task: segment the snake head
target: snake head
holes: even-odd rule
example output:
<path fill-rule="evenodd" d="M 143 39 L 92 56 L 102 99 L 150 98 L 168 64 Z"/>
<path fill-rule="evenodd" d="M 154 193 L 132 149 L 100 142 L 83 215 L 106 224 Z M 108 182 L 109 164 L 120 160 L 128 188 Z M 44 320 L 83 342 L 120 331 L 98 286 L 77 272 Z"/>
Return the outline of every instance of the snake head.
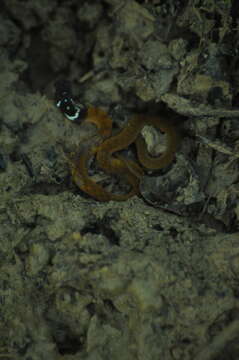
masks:
<path fill-rule="evenodd" d="M 73 122 L 79 123 L 83 119 L 86 117 L 87 113 L 87 108 L 82 104 L 75 103 L 75 102 L 72 97 L 71 85 L 69 81 L 65 80 L 58 80 L 55 84 L 55 97 L 56 105 L 67 119 Z"/>

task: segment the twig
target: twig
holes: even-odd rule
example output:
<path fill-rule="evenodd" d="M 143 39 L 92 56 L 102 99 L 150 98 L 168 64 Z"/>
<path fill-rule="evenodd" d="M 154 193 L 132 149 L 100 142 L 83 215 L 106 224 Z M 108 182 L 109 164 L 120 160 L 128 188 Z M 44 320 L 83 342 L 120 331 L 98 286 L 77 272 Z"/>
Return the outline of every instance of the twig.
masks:
<path fill-rule="evenodd" d="M 221 351 L 225 348 L 228 343 L 232 342 L 235 338 L 239 337 L 239 320 L 237 319 L 232 322 L 217 335 L 210 344 L 206 345 L 204 349 L 195 357 L 195 360 L 209 360 L 216 359 L 216 356 L 221 353 Z"/>
<path fill-rule="evenodd" d="M 219 143 L 218 141 L 212 141 L 209 139 L 200 135 L 196 135 L 196 137 L 200 139 L 202 143 L 214 149 L 215 150 L 230 156 L 237 158 L 239 158 L 239 153 L 234 152 L 227 147 L 227 145 Z"/>

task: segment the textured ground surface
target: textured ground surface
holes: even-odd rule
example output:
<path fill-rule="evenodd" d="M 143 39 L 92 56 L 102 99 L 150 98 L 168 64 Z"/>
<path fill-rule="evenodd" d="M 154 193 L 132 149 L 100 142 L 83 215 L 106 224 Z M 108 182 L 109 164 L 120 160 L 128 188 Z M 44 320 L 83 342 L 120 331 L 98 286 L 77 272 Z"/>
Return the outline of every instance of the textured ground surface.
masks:
<path fill-rule="evenodd" d="M 239 354 L 239 170 L 239 7 L 236 0 L 191 0 L 109 1 L 5 0 L 1 6 L 0 23 L 0 309 L 0 358 L 32 360 L 98 360 L 113 359 L 164 360 L 239 359 Z M 69 171 L 62 147 L 73 147 L 92 134 L 92 128 L 72 127 L 54 107 L 52 87 L 55 80 L 63 77 L 72 81 L 74 94 L 79 101 L 108 109 L 117 128 L 121 127 L 135 110 L 144 112 L 150 108 L 176 118 L 183 134 L 182 143 L 172 166 L 159 173 L 146 175 L 141 184 L 141 195 L 124 202 L 100 203 L 84 194 L 71 183 Z M 161 137 L 151 129 L 145 130 L 145 140 L 156 153 Z M 116 181 L 93 169 L 95 176 L 109 187 Z"/>

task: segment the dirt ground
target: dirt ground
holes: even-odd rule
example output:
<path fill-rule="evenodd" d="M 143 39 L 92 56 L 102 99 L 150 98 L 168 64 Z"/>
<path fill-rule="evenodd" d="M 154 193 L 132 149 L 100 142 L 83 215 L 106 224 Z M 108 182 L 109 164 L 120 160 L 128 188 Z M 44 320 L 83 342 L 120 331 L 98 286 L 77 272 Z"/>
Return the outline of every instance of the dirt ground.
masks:
<path fill-rule="evenodd" d="M 239 90 L 239 5 L 237 0 L 94 0 L 88 1 L 66 0 L 2 0 L 0 22 L 0 316 L 0 359 L 39 360 L 224 360 L 239 360 Z M 140 185 L 140 195 L 123 202 L 98 202 L 73 185 L 63 147 L 76 148 L 84 138 L 90 137 L 92 129 L 82 129 L 66 120 L 55 106 L 53 85 L 60 77 L 71 81 L 74 96 L 77 101 L 106 109 L 112 117 L 115 128 L 121 128 L 135 112 L 155 111 L 175 119 L 182 140 L 174 161 L 167 169 L 145 174 Z M 144 134 L 148 147 L 158 150 L 163 136 L 149 127 Z M 104 174 L 92 165 L 91 173 L 109 189 L 119 186 L 114 178 Z M 134 156 L 134 149 L 130 149 L 125 156 Z"/>

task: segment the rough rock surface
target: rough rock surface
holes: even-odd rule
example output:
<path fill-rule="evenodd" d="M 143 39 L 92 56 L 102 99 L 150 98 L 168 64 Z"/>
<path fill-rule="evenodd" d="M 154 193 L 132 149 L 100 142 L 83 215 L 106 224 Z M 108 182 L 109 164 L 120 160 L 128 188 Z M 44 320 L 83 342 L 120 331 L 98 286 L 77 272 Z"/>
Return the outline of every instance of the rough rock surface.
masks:
<path fill-rule="evenodd" d="M 61 1 L 3 0 L 1 5 L 0 26 L 0 271 L 0 358 L 31 360 L 103 360 L 107 359 L 170 360 L 239 359 L 239 304 L 238 300 L 239 256 L 239 68 L 239 6 L 237 1 L 187 0 Z M 172 166 L 160 172 L 148 173 L 141 182 L 141 195 L 121 203 L 114 202 L 100 203 L 89 197 L 72 184 L 64 149 L 74 150 L 83 140 L 97 136 L 94 126 L 77 127 L 66 121 L 54 105 L 52 86 L 57 78 L 67 78 L 72 82 L 74 95 L 80 102 L 109 109 L 116 127 L 120 128 L 134 112 L 153 110 L 174 117 L 179 125 L 183 141 Z M 143 133 L 150 152 L 157 154 L 163 146 L 163 136 L 149 127 Z M 92 165 L 93 176 L 110 187 L 115 180 L 106 176 Z"/>

